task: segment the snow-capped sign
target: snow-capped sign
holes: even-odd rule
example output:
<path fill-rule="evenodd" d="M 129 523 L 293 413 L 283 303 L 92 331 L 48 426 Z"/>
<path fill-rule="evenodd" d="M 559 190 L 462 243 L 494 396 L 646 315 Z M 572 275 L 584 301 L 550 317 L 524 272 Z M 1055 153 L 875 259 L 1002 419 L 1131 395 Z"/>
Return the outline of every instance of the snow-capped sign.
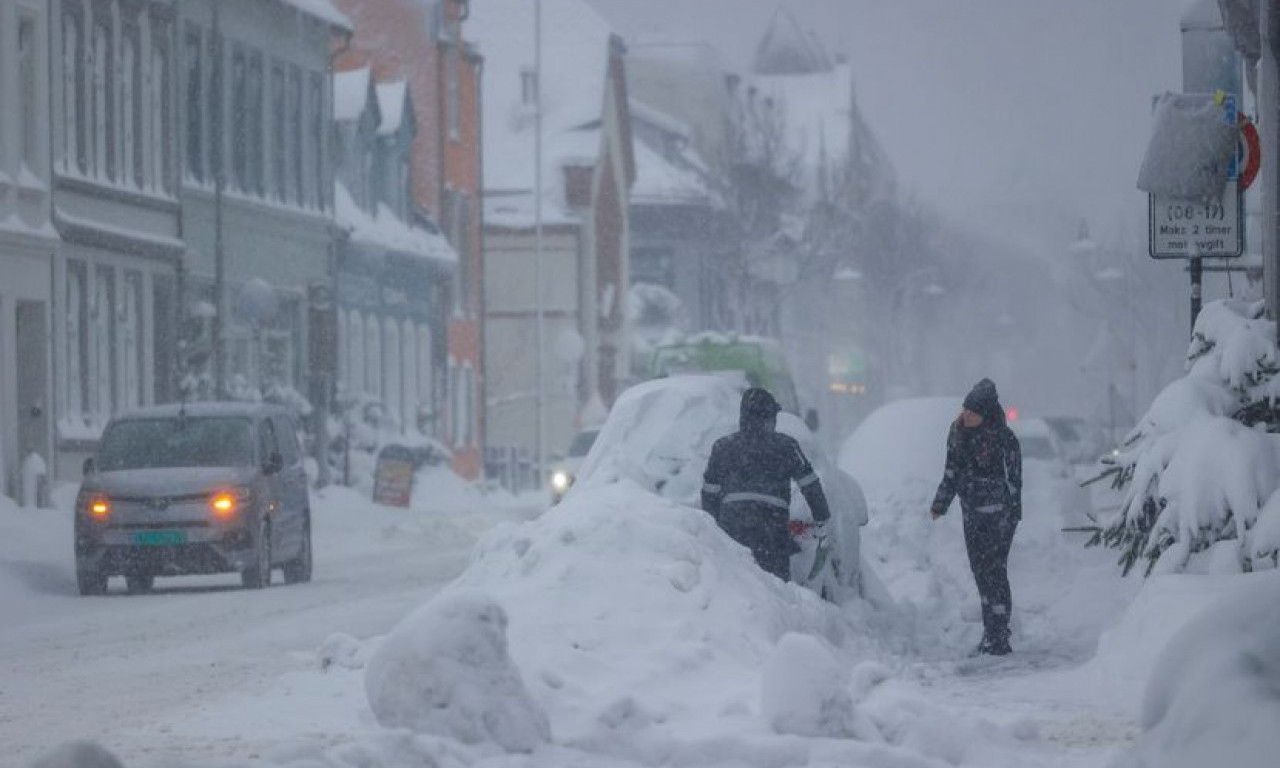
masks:
<path fill-rule="evenodd" d="M 1235 95 L 1220 92 L 1212 95 L 1167 94 L 1157 99 L 1157 127 L 1140 175 L 1139 187 L 1152 193 L 1149 198 L 1149 254 L 1156 259 L 1231 258 L 1242 256 L 1244 248 L 1244 223 L 1241 172 L 1245 158 L 1240 143 L 1240 116 Z M 1218 162 L 1218 141 L 1210 138 L 1210 123 L 1216 123 L 1223 137 L 1234 136 L 1235 151 L 1225 164 Z M 1224 172 L 1225 182 L 1221 196 L 1205 197 L 1195 192 L 1214 175 Z M 1207 165 L 1201 155 L 1207 155 Z"/>
<path fill-rule="evenodd" d="M 1151 197 L 1149 209 L 1149 253 L 1155 259 L 1172 259 L 1202 257 L 1209 258 L 1232 258 L 1242 256 L 1244 248 L 1244 232 L 1243 207 L 1237 179 L 1231 179 L 1219 200 L 1198 202 Z"/>

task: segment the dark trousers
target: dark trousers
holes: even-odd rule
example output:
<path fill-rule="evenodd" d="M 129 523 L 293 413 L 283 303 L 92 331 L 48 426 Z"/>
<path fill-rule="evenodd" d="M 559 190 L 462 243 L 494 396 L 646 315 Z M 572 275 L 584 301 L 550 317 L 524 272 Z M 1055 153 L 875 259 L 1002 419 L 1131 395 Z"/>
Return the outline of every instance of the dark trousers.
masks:
<path fill-rule="evenodd" d="M 790 557 L 795 547 L 788 528 L 789 514 L 786 510 L 766 505 L 739 502 L 722 506 L 717 517 L 720 527 L 735 541 L 751 550 L 754 559 L 761 568 L 785 581 L 790 581 Z"/>
<path fill-rule="evenodd" d="M 985 640 L 989 643 L 1003 644 L 1009 641 L 1009 624 L 1012 607 L 1012 595 L 1007 573 L 1008 558 L 1017 522 L 1005 511 L 987 513 L 965 510 L 963 516 L 965 540 L 971 568 L 981 600 Z"/>

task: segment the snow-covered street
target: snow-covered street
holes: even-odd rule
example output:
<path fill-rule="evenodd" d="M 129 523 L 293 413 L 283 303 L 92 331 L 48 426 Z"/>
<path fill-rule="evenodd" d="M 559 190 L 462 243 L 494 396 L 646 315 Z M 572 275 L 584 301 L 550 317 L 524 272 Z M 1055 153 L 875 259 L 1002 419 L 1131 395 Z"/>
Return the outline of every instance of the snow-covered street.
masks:
<path fill-rule="evenodd" d="M 477 536 L 498 521 L 522 519 L 531 509 L 490 505 L 430 513 L 376 507 L 349 491 L 334 488 L 317 500 L 315 575 L 312 583 L 285 587 L 279 581 L 266 591 L 244 591 L 234 576 L 159 580 L 154 594 L 128 596 L 117 582 L 107 598 L 85 599 L 77 596 L 71 552 L 71 514 L 61 511 L 4 509 L 0 519 L 0 600 L 5 606 L 0 642 L 0 742 L 17 766 L 61 742 L 77 738 L 99 739 L 130 761 L 150 755 L 184 755 L 194 759 L 243 758 L 308 735 L 324 738 L 333 724 L 324 721 L 324 707 L 290 701 L 289 675 L 314 665 L 314 651 L 335 631 L 363 637 L 381 634 L 462 570 Z M 224 706 L 228 700 L 262 702 L 252 710 Z M 63 493 L 64 510 L 71 499 Z"/>
<path fill-rule="evenodd" d="M 0 737 L 19 766 L 67 739 L 88 738 L 105 745 L 130 766 L 190 765 L 359 765 L 357 754 L 376 755 L 371 765 L 398 765 L 394 733 L 377 725 L 365 692 L 365 663 L 395 624 L 459 576 L 451 590 L 492 594 L 512 617 L 512 653 L 535 697 L 551 716 L 556 736 L 529 756 L 526 765 L 602 764 L 765 765 L 818 764 L 898 765 L 1089 766 L 1102 764 L 1134 739 L 1133 707 L 1143 680 L 1102 675 L 1088 665 L 1099 633 L 1122 613 L 1140 582 L 1118 578 L 1109 553 L 1082 550 L 1047 522 L 1021 535 L 1011 564 L 1020 613 L 1015 656 L 993 662 L 966 658 L 976 629 L 971 580 L 962 567 L 963 544 L 949 519 L 930 530 L 921 520 L 891 518 L 883 505 L 863 542 L 900 605 L 890 612 L 855 606 L 841 612 L 812 600 L 806 591 L 769 583 L 740 551 L 728 551 L 694 513 L 659 505 L 625 488 L 557 510 L 525 528 L 504 526 L 473 552 L 482 535 L 502 523 L 522 523 L 540 510 L 505 499 L 455 499 L 447 512 L 378 508 L 348 489 L 334 489 L 317 501 L 315 582 L 257 592 L 241 590 L 233 577 L 159 581 L 155 594 L 126 595 L 118 583 L 107 598 L 77 598 L 69 553 L 69 519 L 63 512 L 4 509 L 1 565 L 7 622 L 0 640 Z M 750 659 L 779 664 L 771 645 L 786 631 L 823 636 L 858 696 L 855 720 L 827 731 L 768 734 Z M 707 552 L 678 554 L 665 566 L 662 554 L 694 523 Z M 628 513 L 668 516 L 674 530 L 604 524 Z M 422 753 L 472 766 L 493 757 L 483 750 L 453 753 L 437 744 Z M 647 572 L 624 596 L 587 588 L 593 582 Z M 670 594 L 695 600 L 686 608 L 659 605 L 662 584 Z M 660 613 L 671 614 L 669 627 L 650 623 Z"/>

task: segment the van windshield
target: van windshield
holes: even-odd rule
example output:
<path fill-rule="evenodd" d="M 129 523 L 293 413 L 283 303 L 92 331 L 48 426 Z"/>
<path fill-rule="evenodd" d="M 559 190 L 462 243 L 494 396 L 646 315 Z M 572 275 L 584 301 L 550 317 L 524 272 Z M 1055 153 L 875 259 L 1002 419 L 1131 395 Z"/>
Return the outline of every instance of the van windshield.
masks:
<path fill-rule="evenodd" d="M 251 465 L 252 459 L 251 425 L 249 419 L 238 417 L 203 417 L 174 419 L 133 419 L 116 422 L 105 431 L 99 451 L 98 466 L 101 471 L 159 468 L 204 467 L 235 467 Z"/>

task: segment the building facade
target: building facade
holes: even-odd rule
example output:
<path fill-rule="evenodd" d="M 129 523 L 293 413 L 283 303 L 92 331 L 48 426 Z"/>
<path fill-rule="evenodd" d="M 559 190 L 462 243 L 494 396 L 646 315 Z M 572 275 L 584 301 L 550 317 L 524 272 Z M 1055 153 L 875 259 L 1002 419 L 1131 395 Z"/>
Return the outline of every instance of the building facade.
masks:
<path fill-rule="evenodd" d="M 378 403 L 386 417 L 386 429 L 409 439 L 439 437 L 446 399 L 444 395 L 450 298 L 446 293 L 458 259 L 435 224 L 414 211 L 411 153 L 419 122 L 407 82 L 375 83 L 369 66 L 335 74 L 335 111 L 337 146 L 336 218 L 340 233 L 337 270 L 338 382 L 340 401 L 354 408 L 366 403 Z"/>
<path fill-rule="evenodd" d="M 541 73 L 535 68 L 533 4 L 518 0 L 492 0 L 474 7 L 471 31 L 485 58 L 484 108 L 485 298 L 487 440 L 495 448 L 550 455 L 564 450 L 578 429 L 599 421 L 631 377 L 628 299 L 630 272 L 628 255 L 629 193 L 636 176 L 627 93 L 624 45 L 592 8 L 581 0 L 558 0 L 542 4 L 543 61 Z M 539 103 L 542 110 L 542 185 L 537 184 L 535 162 Z M 538 347 L 537 317 L 542 314 L 542 346 Z"/>
<path fill-rule="evenodd" d="M 338 6 L 351 20 L 356 32 L 349 46 L 338 58 L 341 70 L 369 66 L 377 82 L 405 81 L 415 109 L 416 131 L 412 140 L 411 179 L 414 205 L 439 227 L 458 256 L 456 267 L 432 286 L 432 292 L 442 291 L 447 301 L 447 333 L 442 345 L 443 367 L 437 378 L 440 409 L 436 417 L 437 436 L 449 445 L 454 455 L 454 470 L 471 479 L 482 471 L 483 436 L 481 398 L 483 363 L 481 322 L 482 286 L 479 277 L 482 270 L 480 184 L 480 56 L 465 37 L 472 5 L 466 0 L 338 0 Z"/>
<path fill-rule="evenodd" d="M 55 407 L 51 351 L 53 316 L 52 276 L 62 244 L 51 222 L 51 202 L 49 64 L 50 17 L 48 0 L 19 0 L 0 4 L 0 496 L 38 498 L 41 489 L 31 473 L 25 482 L 22 467 L 47 470 L 53 461 Z"/>
<path fill-rule="evenodd" d="M 187 357 L 180 361 L 187 393 L 200 397 L 324 397 L 321 360 L 312 360 L 312 334 L 331 335 L 334 331 L 321 325 L 311 329 L 307 297 L 332 288 L 334 268 L 331 40 L 350 31 L 339 15 L 325 11 L 326 4 L 276 0 L 184 0 L 176 21 L 182 233 L 185 244 L 182 329 Z M 225 371 L 224 393 L 214 393 L 214 314 L 221 301 L 224 319 L 221 346 Z M 224 270 L 226 287 L 221 297 L 214 295 L 219 259 Z"/>
<path fill-rule="evenodd" d="M 176 133 L 176 35 L 179 5 L 171 0 L 52 0 L 49 6 L 51 137 L 53 222 L 62 240 L 52 273 L 52 353 L 57 475 L 77 477 L 80 461 L 92 451 L 106 421 L 118 411 L 168 399 L 173 394 L 175 331 L 179 297 L 179 270 L 184 256 Z"/>

